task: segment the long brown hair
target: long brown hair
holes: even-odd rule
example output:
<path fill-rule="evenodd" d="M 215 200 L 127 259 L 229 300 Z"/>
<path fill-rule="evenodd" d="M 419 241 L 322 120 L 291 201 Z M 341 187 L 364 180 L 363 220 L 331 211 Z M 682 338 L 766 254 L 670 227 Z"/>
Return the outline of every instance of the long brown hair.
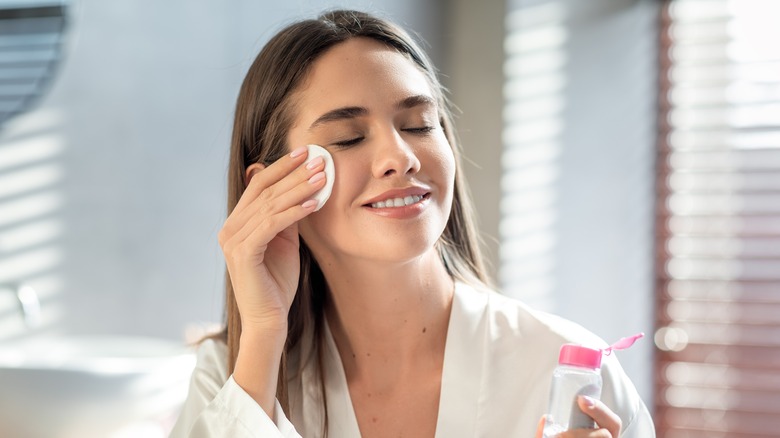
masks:
<path fill-rule="evenodd" d="M 365 13 L 354 11 L 337 10 L 325 13 L 316 19 L 301 21 L 284 28 L 265 45 L 251 66 L 241 87 L 237 101 L 231 146 L 228 180 L 228 213 L 232 212 L 246 188 L 244 178 L 247 167 L 256 162 L 271 163 L 287 152 L 286 138 L 294 115 L 290 97 L 305 78 L 314 62 L 330 48 L 353 37 L 369 38 L 383 43 L 409 58 L 424 73 L 439 104 L 442 127 L 455 155 L 456 167 L 452 210 L 446 226 L 436 245 L 449 274 L 458 280 L 474 284 L 489 283 L 483 264 L 469 198 L 462 175 L 459 149 L 453 128 L 451 110 L 433 66 L 428 57 L 405 31 L 392 23 Z M 288 316 L 288 334 L 279 372 L 277 396 L 285 411 L 289 411 L 287 386 L 288 378 L 286 360 L 290 351 L 300 343 L 305 332 L 311 331 L 321 377 L 322 363 L 321 349 L 326 295 L 325 281 L 318 264 L 302 240 L 300 250 L 300 275 L 297 291 Z M 241 329 L 240 317 L 229 275 L 226 273 L 226 326 L 219 335 L 228 345 L 228 371 L 233 372 L 238 352 Z"/>

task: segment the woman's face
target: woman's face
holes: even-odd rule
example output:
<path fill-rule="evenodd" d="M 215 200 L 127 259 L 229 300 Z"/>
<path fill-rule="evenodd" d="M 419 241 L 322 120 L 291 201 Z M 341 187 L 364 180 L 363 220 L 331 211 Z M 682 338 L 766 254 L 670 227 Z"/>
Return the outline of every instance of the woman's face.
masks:
<path fill-rule="evenodd" d="M 331 48 L 314 63 L 307 78 L 293 97 L 296 115 L 287 139 L 291 149 L 308 144 L 320 144 L 333 155 L 336 176 L 331 197 L 323 208 L 299 222 L 299 232 L 321 265 L 330 261 L 345 261 L 357 259 L 391 262 L 404 262 L 419 256 L 431 249 L 444 230 L 452 205 L 455 167 L 453 152 L 441 128 L 439 110 L 426 78 L 414 63 L 399 53 L 378 42 L 364 38 L 352 38 Z"/>

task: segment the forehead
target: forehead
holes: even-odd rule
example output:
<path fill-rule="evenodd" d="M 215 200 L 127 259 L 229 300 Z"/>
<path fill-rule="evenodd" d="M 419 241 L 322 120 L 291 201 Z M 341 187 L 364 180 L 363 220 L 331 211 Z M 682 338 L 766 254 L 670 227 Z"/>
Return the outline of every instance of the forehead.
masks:
<path fill-rule="evenodd" d="M 315 118 L 324 111 L 347 106 L 360 106 L 370 109 L 380 109 L 385 105 L 391 106 L 403 99 L 412 95 L 425 95 L 433 97 L 429 83 L 422 71 L 413 61 L 389 46 L 367 38 L 354 37 L 331 48 L 315 61 L 306 79 L 295 95 L 298 105 L 299 119 Z"/>

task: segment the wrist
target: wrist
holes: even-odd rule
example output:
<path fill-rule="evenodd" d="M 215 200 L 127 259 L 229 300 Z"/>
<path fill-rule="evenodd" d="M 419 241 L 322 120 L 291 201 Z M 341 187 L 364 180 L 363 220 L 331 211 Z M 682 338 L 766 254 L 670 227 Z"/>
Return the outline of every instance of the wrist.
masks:
<path fill-rule="evenodd" d="M 265 315 L 262 317 L 246 318 L 242 316 L 241 321 L 242 333 L 257 334 L 262 334 L 269 335 L 282 333 L 286 335 L 288 328 L 288 321 L 286 313 L 285 314 L 273 315 Z"/>
<path fill-rule="evenodd" d="M 278 374 L 287 334 L 286 329 L 252 326 L 246 328 L 242 328 L 233 376 L 236 383 L 262 407 L 269 417 L 273 417 Z"/>
<path fill-rule="evenodd" d="M 242 324 L 241 334 L 239 340 L 239 351 L 246 348 L 255 349 L 261 346 L 265 350 L 269 349 L 281 351 L 286 341 L 288 330 L 286 322 L 282 324 L 269 323 L 271 324 Z"/>

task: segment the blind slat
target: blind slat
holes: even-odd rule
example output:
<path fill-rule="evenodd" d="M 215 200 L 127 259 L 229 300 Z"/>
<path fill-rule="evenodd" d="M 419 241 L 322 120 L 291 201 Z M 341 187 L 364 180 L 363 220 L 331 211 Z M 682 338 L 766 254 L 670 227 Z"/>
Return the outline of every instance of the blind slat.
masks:
<path fill-rule="evenodd" d="M 697 172 L 688 171 L 684 172 L 676 172 L 666 178 L 662 178 L 661 182 L 676 192 L 696 192 L 700 193 L 713 192 L 780 192 L 780 172 L 774 172 L 770 171 L 746 173 L 734 172 Z"/>
<path fill-rule="evenodd" d="M 735 324 L 735 329 L 739 325 L 780 325 L 780 302 L 772 304 L 766 303 L 744 303 L 729 301 L 720 302 L 685 300 L 675 300 L 667 304 L 667 316 L 676 321 L 685 321 L 698 324 L 717 323 Z"/>
<path fill-rule="evenodd" d="M 694 363 L 698 362 L 713 365 L 726 365 L 735 370 L 761 370 L 769 372 L 775 372 L 780 358 L 780 351 L 774 347 L 750 345 L 733 345 L 688 343 L 684 350 L 673 352 L 660 352 L 659 357 L 660 370 L 663 370 L 667 365 L 678 361 Z"/>
<path fill-rule="evenodd" d="M 673 85 L 680 86 L 684 85 L 691 86 L 727 86 L 734 82 L 738 83 L 745 81 L 759 83 L 775 83 L 780 75 L 780 62 L 774 61 L 758 61 L 744 64 L 734 63 L 721 63 L 717 64 L 711 63 L 675 62 L 664 75 Z"/>
<path fill-rule="evenodd" d="M 673 428 L 681 433 L 685 430 L 685 434 L 666 434 L 666 438 L 676 437 L 733 438 L 735 433 L 740 433 L 739 436 L 752 438 L 777 437 L 776 433 L 766 432 L 780 429 L 780 416 L 773 413 L 756 413 L 737 410 L 705 409 L 679 407 L 666 410 L 657 420 L 667 427 Z"/>
<path fill-rule="evenodd" d="M 749 151 L 752 152 L 771 152 L 762 157 L 759 153 L 748 155 L 747 151 L 741 151 L 741 154 L 730 151 L 725 153 L 715 152 L 707 154 L 708 156 L 694 154 L 690 153 L 678 152 L 673 153 L 668 156 L 668 165 L 673 170 L 678 170 L 687 172 L 694 171 L 734 171 L 747 172 L 760 171 L 775 172 L 780 171 L 780 155 L 775 156 L 775 151 Z"/>
<path fill-rule="evenodd" d="M 675 361 L 667 364 L 662 370 L 661 380 L 671 385 L 679 386 L 708 387 L 726 389 L 739 388 L 758 391 L 769 391 L 780 390 L 780 376 L 776 373 L 766 370 L 737 369 L 724 365 L 705 364 L 694 362 Z"/>
<path fill-rule="evenodd" d="M 663 216 L 660 220 L 659 228 L 665 228 L 668 236 L 678 235 L 713 236 L 760 237 L 773 237 L 780 236 L 780 223 L 774 215 L 695 215 L 686 215 L 678 214 L 671 217 Z"/>

